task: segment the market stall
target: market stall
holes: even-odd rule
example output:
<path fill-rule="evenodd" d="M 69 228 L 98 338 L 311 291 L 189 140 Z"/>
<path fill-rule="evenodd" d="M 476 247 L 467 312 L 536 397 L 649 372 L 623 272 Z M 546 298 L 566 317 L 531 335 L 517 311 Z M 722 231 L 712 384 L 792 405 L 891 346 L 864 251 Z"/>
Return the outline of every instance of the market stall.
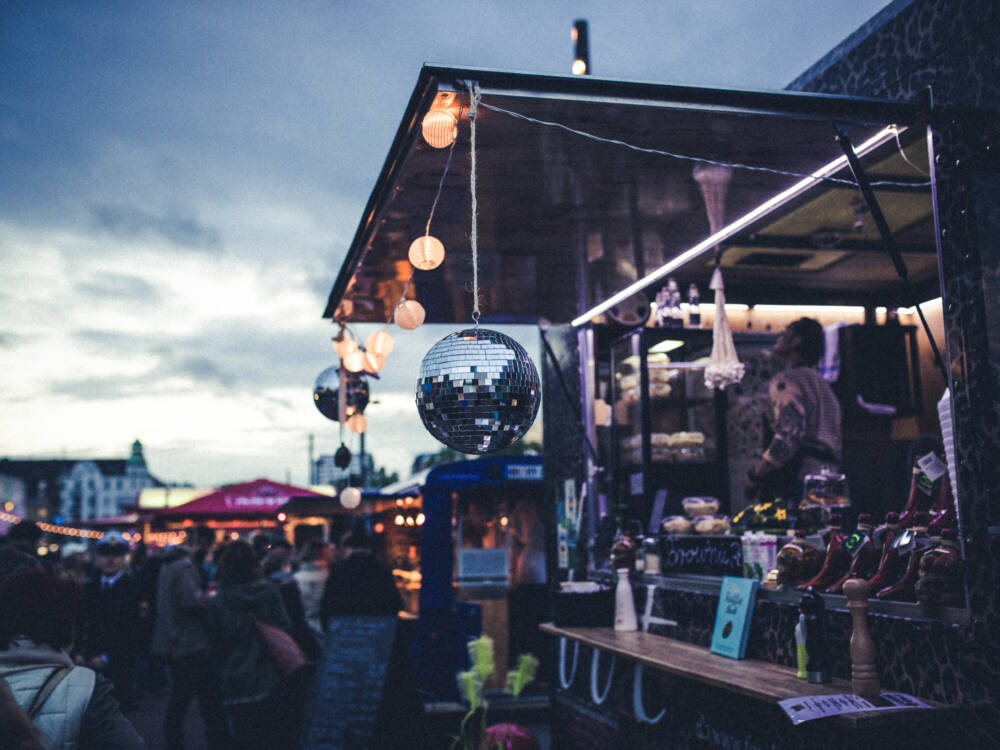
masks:
<path fill-rule="evenodd" d="M 391 322 L 401 303 L 418 302 L 428 321 L 461 324 L 481 301 L 465 292 L 476 264 L 448 261 L 429 270 L 405 270 L 408 240 L 425 234 L 428 208 L 437 206 L 435 226 L 449 252 L 467 252 L 470 181 L 478 190 L 478 254 L 484 277 L 481 320 L 538 322 L 545 345 L 543 380 L 545 490 L 550 566 L 562 575 L 611 584 L 611 554 L 629 529 L 646 538 L 657 567 L 630 571 L 631 586 L 651 635 L 691 644 L 708 658 L 723 573 L 754 575 L 761 549 L 790 542 L 789 512 L 805 518 L 803 501 L 820 498 L 811 545 L 829 560 L 867 538 L 866 525 L 893 526 L 892 514 L 909 514 L 908 542 L 889 547 L 907 555 L 908 588 L 870 596 L 881 686 L 935 702 L 927 714 L 900 709 L 884 722 L 943 728 L 953 717 L 940 707 L 996 701 L 985 664 L 970 645 L 996 610 L 988 584 L 997 561 L 985 544 L 984 509 L 990 507 L 984 446 L 997 447 L 996 431 L 981 418 L 994 407 L 957 372 L 991 384 L 985 371 L 969 364 L 969 342 L 995 359 L 981 316 L 985 288 L 965 283 L 962 274 L 983 274 L 957 203 L 970 200 L 967 183 L 957 189 L 959 152 L 983 156 L 994 135 L 983 119 L 942 112 L 925 99 L 902 103 L 852 97 L 729 91 L 426 66 L 423 70 L 324 313 L 335 320 Z M 819 321 L 839 356 L 830 380 L 843 420 L 842 483 L 827 477 L 759 510 L 744 489 L 767 444 L 757 429 L 774 369 L 770 353 L 778 333 L 803 316 Z M 599 655 L 620 648 L 607 639 L 550 628 L 563 642 L 585 643 L 598 666 L 582 701 L 571 677 L 557 692 L 556 735 L 562 739 L 629 737 L 632 746 L 654 746 L 670 734 L 670 723 L 647 728 L 671 706 L 665 693 L 631 717 L 601 695 L 626 695 L 639 671 L 601 672 Z M 765 581 L 747 627 L 750 658 L 794 674 L 795 632 L 803 592 L 785 582 Z M 848 601 L 823 579 L 830 677 L 847 680 L 853 671 Z M 747 725 L 720 725 L 728 701 L 720 680 L 707 687 L 678 686 L 705 695 L 707 744 L 723 746 Z M 943 565 L 947 597 L 914 594 L 916 550 L 942 562 L 963 557 L 965 568 Z M 427 535 L 451 536 L 451 526 L 432 522 L 425 493 L 423 608 L 436 591 L 427 581 Z M 754 695 L 751 700 L 768 702 L 765 737 L 792 740 L 791 725 L 777 723 L 773 696 Z M 736 562 L 733 570 L 663 569 L 668 556 L 678 560 Z M 855 741 L 883 736 L 884 723 L 852 723 Z M 436 143 L 420 125 L 448 114 L 445 140 Z M 932 534 L 916 512 L 936 513 L 953 531 Z M 716 306 L 678 300 L 678 289 L 710 292 Z M 939 441 L 925 453 L 906 455 L 929 433 Z M 736 519 L 745 509 L 743 530 L 756 534 L 749 545 L 735 533 Z M 941 141 L 954 151 L 952 164 L 934 157 Z M 618 656 L 645 664 L 641 647 Z M 831 682 L 818 690 L 833 694 L 845 685 Z M 913 486 L 935 501 L 906 495 Z M 940 490 L 949 471 L 954 492 Z M 719 662 L 720 673 L 745 667 Z M 970 658 L 986 671 L 962 668 Z M 818 692 L 803 680 L 802 696 Z"/>
<path fill-rule="evenodd" d="M 263 478 L 248 482 L 224 486 L 177 506 L 164 508 L 151 512 L 151 523 L 169 530 L 178 530 L 199 525 L 207 526 L 215 531 L 217 538 L 225 536 L 248 536 L 259 531 L 277 531 L 282 527 L 278 517 L 279 510 L 292 498 L 309 498 L 325 502 L 334 503 L 334 493 L 331 487 L 329 494 Z"/>

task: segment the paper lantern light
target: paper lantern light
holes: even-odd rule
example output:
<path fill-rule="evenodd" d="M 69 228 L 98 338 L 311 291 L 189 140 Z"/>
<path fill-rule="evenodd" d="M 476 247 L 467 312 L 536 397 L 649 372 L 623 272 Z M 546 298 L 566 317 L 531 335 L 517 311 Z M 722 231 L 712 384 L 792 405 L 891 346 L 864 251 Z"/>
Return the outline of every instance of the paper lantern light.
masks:
<path fill-rule="evenodd" d="M 394 311 L 393 319 L 397 326 L 406 330 L 412 330 L 423 324 L 425 317 L 425 311 L 421 304 L 415 300 L 405 300 L 397 305 Z"/>
<path fill-rule="evenodd" d="M 500 450 L 524 436 L 536 417 L 540 399 L 540 382 L 536 368 L 524 348 L 517 342 L 504 334 L 486 329 L 477 328 L 458 331 L 447 336 L 432 347 L 422 361 L 416 392 L 417 408 L 425 427 L 439 442 L 467 454 L 481 454 Z"/>
<path fill-rule="evenodd" d="M 340 494 L 340 502 L 343 507 L 348 509 L 352 509 L 356 508 L 361 504 L 362 494 L 358 488 L 348 486 Z"/>
<path fill-rule="evenodd" d="M 443 245 L 436 237 L 426 234 L 414 240 L 411 244 L 408 253 L 409 262 L 417 269 L 424 271 L 432 270 L 441 264 L 445 255 L 445 250 Z"/>
<path fill-rule="evenodd" d="M 342 358 L 343 367 L 349 372 L 354 373 L 360 373 L 364 368 L 364 353 L 359 349 L 355 349 Z"/>
<path fill-rule="evenodd" d="M 457 136 L 457 118 L 454 112 L 449 109 L 441 108 L 432 108 L 422 120 L 421 131 L 426 142 L 434 148 L 441 149 L 450 146 L 455 140 Z"/>
<path fill-rule="evenodd" d="M 358 345 L 349 335 L 345 335 L 341 340 L 334 339 L 334 349 L 342 361 L 350 353 L 358 350 Z"/>
<path fill-rule="evenodd" d="M 374 332 L 367 337 L 365 345 L 366 351 L 384 356 L 388 356 L 394 348 L 394 342 L 390 334 L 384 330 L 379 330 Z"/>
<path fill-rule="evenodd" d="M 361 434 L 365 432 L 367 424 L 366 419 L 362 413 L 358 412 L 353 414 L 347 419 L 347 427 L 357 434 Z"/>

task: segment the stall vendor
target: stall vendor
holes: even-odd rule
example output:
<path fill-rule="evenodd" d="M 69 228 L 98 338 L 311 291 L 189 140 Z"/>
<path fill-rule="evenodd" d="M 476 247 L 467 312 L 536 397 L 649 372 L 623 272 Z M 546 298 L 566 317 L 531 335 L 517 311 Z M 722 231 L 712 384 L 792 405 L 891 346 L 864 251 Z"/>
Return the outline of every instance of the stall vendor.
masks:
<path fill-rule="evenodd" d="M 765 438 L 767 445 L 762 457 L 747 473 L 743 484 L 747 498 L 761 495 L 764 500 L 779 498 L 789 502 L 801 495 L 803 478 L 824 468 L 837 470 L 841 456 L 841 412 L 839 402 L 830 387 L 820 376 L 817 366 L 824 353 L 824 334 L 819 322 L 810 318 L 800 318 L 789 325 L 779 338 L 772 352 L 784 368 L 768 383 L 770 412 L 765 422 Z"/>

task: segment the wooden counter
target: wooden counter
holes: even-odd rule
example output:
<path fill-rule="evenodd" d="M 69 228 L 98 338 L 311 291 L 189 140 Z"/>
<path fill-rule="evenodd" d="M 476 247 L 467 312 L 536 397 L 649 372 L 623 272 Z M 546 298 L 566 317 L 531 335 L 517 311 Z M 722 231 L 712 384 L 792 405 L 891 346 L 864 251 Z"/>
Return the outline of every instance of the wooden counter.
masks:
<path fill-rule="evenodd" d="M 608 627 L 587 628 L 559 627 L 549 623 L 539 625 L 542 631 L 551 635 L 565 638 L 679 677 L 769 703 L 798 696 L 852 693 L 850 681 L 838 679 L 822 684 L 816 684 L 797 678 L 793 669 L 780 665 L 752 659 L 735 660 L 712 653 L 704 647 L 658 635 L 640 632 L 618 632 Z M 938 714 L 926 709 L 897 709 L 838 715 L 817 721 L 835 721 L 861 729 L 896 721 L 902 714 L 912 718 L 915 714 Z M 937 709 L 952 708 L 944 704 L 920 699 Z"/>

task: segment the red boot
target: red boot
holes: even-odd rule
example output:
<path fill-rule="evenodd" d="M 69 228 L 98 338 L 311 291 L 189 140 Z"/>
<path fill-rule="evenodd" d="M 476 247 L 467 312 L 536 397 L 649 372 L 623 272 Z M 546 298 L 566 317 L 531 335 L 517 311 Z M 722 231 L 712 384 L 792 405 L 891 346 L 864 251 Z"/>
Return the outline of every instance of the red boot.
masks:
<path fill-rule="evenodd" d="M 829 535 L 826 554 L 823 564 L 819 572 L 812 578 L 799 585 L 799 589 L 805 590 L 811 587 L 821 591 L 838 580 L 849 569 L 852 559 L 851 554 L 844 549 L 845 538 L 840 529 L 841 518 L 839 513 L 832 513 L 828 527 Z"/>
<path fill-rule="evenodd" d="M 951 489 L 950 477 L 946 474 L 941 481 L 941 490 L 938 502 L 931 510 L 928 526 L 928 533 L 933 536 L 940 536 L 942 531 L 947 528 L 957 529 L 957 522 L 954 496 Z"/>
<path fill-rule="evenodd" d="M 931 538 L 927 533 L 927 514 L 923 512 L 917 512 L 915 520 L 915 525 L 899 534 L 894 545 L 894 549 L 900 550 L 901 557 L 905 558 L 906 563 L 904 572 L 898 581 L 878 591 L 875 596 L 880 599 L 894 599 L 908 601 L 915 601 L 915 585 L 918 579 L 920 560 L 924 553 L 935 546 L 936 540 Z M 910 534 L 914 535 L 912 541 L 907 538 Z"/>
<path fill-rule="evenodd" d="M 859 578 L 866 579 L 874 575 L 878 559 L 872 533 L 871 514 L 863 513 L 858 516 L 857 529 L 844 542 L 845 549 L 852 557 L 852 561 L 848 570 L 839 580 L 826 589 L 827 593 L 841 594 L 845 582 L 851 578 Z"/>
<path fill-rule="evenodd" d="M 875 532 L 877 537 L 880 533 L 883 537 L 881 557 L 875 575 L 868 580 L 872 594 L 893 583 L 901 577 L 905 566 L 905 559 L 900 556 L 893 547 L 893 542 L 900 529 L 897 512 L 888 512 L 886 516 L 886 523 Z"/>
<path fill-rule="evenodd" d="M 946 465 L 943 472 L 936 480 L 932 480 L 919 465 L 915 464 L 912 470 L 911 486 L 905 507 L 899 518 L 900 525 L 904 528 L 912 527 L 915 523 L 915 513 L 922 511 L 929 512 L 940 503 L 943 483 L 947 476 Z M 939 461 L 943 464 L 944 456 L 940 454 L 936 454 Z"/>

